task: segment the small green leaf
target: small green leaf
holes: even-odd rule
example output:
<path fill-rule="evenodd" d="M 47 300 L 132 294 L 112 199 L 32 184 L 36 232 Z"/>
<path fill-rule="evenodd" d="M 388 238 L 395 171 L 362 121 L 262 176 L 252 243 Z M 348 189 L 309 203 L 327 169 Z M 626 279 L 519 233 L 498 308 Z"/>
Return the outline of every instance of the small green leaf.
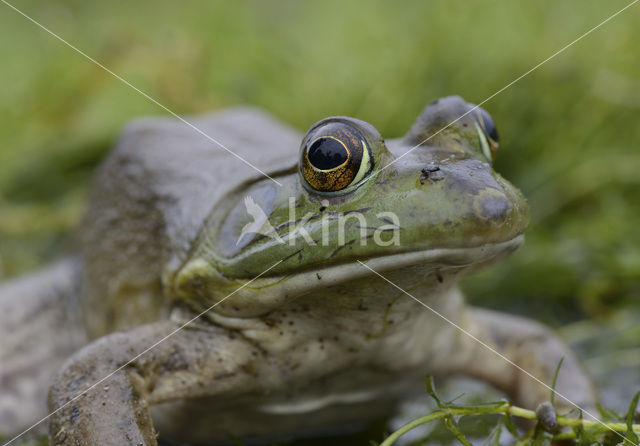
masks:
<path fill-rule="evenodd" d="M 597 408 L 603 420 L 619 421 L 623 421 L 625 419 L 613 410 L 608 408 L 601 405 L 597 405 Z"/>
<path fill-rule="evenodd" d="M 462 393 L 450 400 L 444 403 L 448 406 L 449 408 L 453 403 L 461 398 L 466 394 L 464 392 Z"/>
<path fill-rule="evenodd" d="M 491 431 L 484 442 L 483 441 L 483 446 L 500 446 L 499 441 L 502 433 L 503 421 L 499 419 L 495 427 Z"/>
<path fill-rule="evenodd" d="M 576 436 L 576 444 L 580 446 L 600 445 L 600 443 L 595 436 L 584 429 L 583 420 L 583 414 L 582 410 L 578 410 L 578 419 L 582 422 L 578 425 L 573 427 L 573 430 Z"/>
<path fill-rule="evenodd" d="M 556 385 L 558 374 L 564 360 L 563 356 L 558 363 L 558 364 L 554 372 L 551 388 L 550 397 L 550 402 L 553 406 L 554 402 Z"/>
<path fill-rule="evenodd" d="M 446 407 L 442 402 L 437 394 L 435 390 L 434 380 L 432 375 L 426 375 L 425 378 L 425 384 L 427 393 L 434 399 L 436 403 L 439 408 L 443 408 Z"/>
<path fill-rule="evenodd" d="M 535 431 L 533 438 L 532 445 L 532 446 L 536 446 L 549 445 L 551 441 L 552 435 L 543 429 L 538 427 Z"/>
<path fill-rule="evenodd" d="M 634 417 L 639 398 L 640 398 L 640 390 L 634 396 L 629 407 L 628 411 L 626 415 L 626 419 L 627 431 L 625 437 L 625 442 L 627 446 L 630 444 L 638 445 L 639 441 L 638 435 L 633 431 L 633 425 Z"/>
<path fill-rule="evenodd" d="M 472 446 L 470 442 L 466 438 L 464 434 L 460 431 L 457 425 L 451 416 L 444 417 L 444 424 L 464 446 Z"/>
<path fill-rule="evenodd" d="M 604 434 L 602 442 L 602 446 L 615 446 L 621 443 L 620 438 L 620 433 L 616 432 L 611 432 L 611 431 Z"/>
<path fill-rule="evenodd" d="M 576 437 L 578 440 L 583 437 L 582 436 L 584 432 L 584 427 L 582 422 L 583 420 L 583 414 L 581 410 L 579 410 L 578 418 L 581 422 L 572 428 L 576 435 Z"/>
<path fill-rule="evenodd" d="M 519 437 L 518 431 L 511 418 L 508 414 L 505 413 L 503 420 L 504 424 L 507 429 L 515 438 Z"/>

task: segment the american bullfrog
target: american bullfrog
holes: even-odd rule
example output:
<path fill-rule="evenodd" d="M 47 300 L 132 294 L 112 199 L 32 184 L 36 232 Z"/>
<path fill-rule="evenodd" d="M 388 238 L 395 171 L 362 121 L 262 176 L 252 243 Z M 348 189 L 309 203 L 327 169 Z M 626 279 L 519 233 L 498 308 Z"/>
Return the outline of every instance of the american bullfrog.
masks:
<path fill-rule="evenodd" d="M 166 443 L 224 444 L 231 434 L 253 445 L 280 438 L 313 436 L 350 430 L 389 414 L 403 398 L 423 392 L 424 374 L 470 376 L 490 383 L 529 409 L 548 398 L 549 390 L 498 355 L 506 357 L 549 385 L 560 358 L 564 359 L 556 390 L 578 405 L 591 408 L 596 403 L 592 386 L 572 353 L 555 335 L 534 321 L 466 306 L 456 283 L 463 273 L 491 263 L 520 246 L 530 211 L 521 193 L 491 168 L 499 140 L 491 115 L 456 96 L 429 103 L 403 138 L 385 140 L 369 123 L 346 117 L 331 117 L 314 124 L 304 136 L 257 109 L 237 108 L 191 119 L 190 123 L 234 153 L 226 152 L 180 121 L 164 118 L 140 119 L 129 126 L 98 172 L 86 217 L 79 226 L 76 252 L 43 271 L 4 284 L 0 289 L 0 430 L 10 436 L 54 410 L 47 422 L 53 445 L 156 445 L 158 436 Z"/>

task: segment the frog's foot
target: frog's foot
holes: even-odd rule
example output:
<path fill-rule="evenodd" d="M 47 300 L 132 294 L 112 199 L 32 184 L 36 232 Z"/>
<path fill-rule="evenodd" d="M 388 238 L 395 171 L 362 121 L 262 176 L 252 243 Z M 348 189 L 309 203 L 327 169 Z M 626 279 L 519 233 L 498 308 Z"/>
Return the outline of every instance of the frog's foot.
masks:
<path fill-rule="evenodd" d="M 468 314 L 469 318 L 468 322 L 469 332 L 475 336 L 477 341 L 461 334 L 461 351 L 454 371 L 466 374 L 483 380 L 506 392 L 517 404 L 533 410 L 541 403 L 549 400 L 555 371 L 562 360 L 556 384 L 555 403 L 560 413 L 578 408 L 583 409 L 587 418 L 595 417 L 599 414 L 595 408 L 597 400 L 595 389 L 573 352 L 555 335 L 549 329 L 538 323 L 522 318 L 480 309 L 471 309 Z"/>
<path fill-rule="evenodd" d="M 46 415 L 46 396 L 50 380 L 65 359 L 85 341 L 76 312 L 80 271 L 76 262 L 70 259 L 60 262 L 40 272 L 12 280 L 0 286 L 0 437 L 15 435 Z"/>
<path fill-rule="evenodd" d="M 157 445 L 156 435 L 149 409 L 152 404 L 191 398 L 233 393 L 234 389 L 251 390 L 258 385 L 254 375 L 260 367 L 255 349 L 226 330 L 211 326 L 205 329 L 181 328 L 173 322 L 163 321 L 137 328 L 131 331 L 111 334 L 92 343 L 73 356 L 64 366 L 55 379 L 49 395 L 49 407 L 51 411 L 59 410 L 51 417 L 50 430 L 51 445 L 99 445 L 103 446 L 142 445 Z"/>

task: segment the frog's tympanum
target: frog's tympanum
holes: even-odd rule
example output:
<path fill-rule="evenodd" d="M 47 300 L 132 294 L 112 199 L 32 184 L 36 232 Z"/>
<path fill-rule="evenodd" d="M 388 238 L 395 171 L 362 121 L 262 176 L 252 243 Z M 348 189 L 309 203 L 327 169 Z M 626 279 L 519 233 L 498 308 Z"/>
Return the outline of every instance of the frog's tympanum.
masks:
<path fill-rule="evenodd" d="M 581 406 L 594 407 L 593 390 L 572 353 L 549 330 L 529 320 L 466 306 L 456 283 L 463 273 L 485 265 L 515 250 L 522 242 L 529 209 L 521 193 L 491 168 L 499 138 L 490 114 L 454 96 L 430 103 L 404 137 L 385 140 L 369 123 L 346 117 L 331 117 L 314 124 L 304 136 L 256 109 L 240 108 L 192 119 L 192 123 L 236 154 L 226 152 L 180 121 L 169 119 L 142 119 L 129 126 L 97 174 L 87 215 L 79 227 L 76 252 L 40 273 L 8 282 L 0 288 L 0 433 L 10 436 L 55 410 L 47 421 L 52 445 L 156 445 L 158 436 L 166 444 L 226 444 L 231 434 L 252 445 L 276 439 L 321 435 L 353 429 L 390 414 L 403 398 L 424 393 L 424 375 L 466 375 L 488 382 L 530 409 L 549 397 L 549 390 L 498 355 L 502 355 L 549 385 L 560 358 L 565 358 L 557 383 L 558 392 Z"/>

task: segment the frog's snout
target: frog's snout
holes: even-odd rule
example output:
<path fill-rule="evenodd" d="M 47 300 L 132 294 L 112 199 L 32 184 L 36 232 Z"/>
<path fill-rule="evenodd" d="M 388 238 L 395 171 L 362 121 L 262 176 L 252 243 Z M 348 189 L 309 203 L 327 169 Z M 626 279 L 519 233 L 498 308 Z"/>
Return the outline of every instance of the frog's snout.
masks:
<path fill-rule="evenodd" d="M 438 233 L 441 240 L 450 238 L 453 245 L 461 240 L 480 240 L 493 243 L 512 239 L 523 232 L 528 222 L 528 207 L 525 200 L 514 186 L 494 172 L 488 163 L 474 158 L 464 158 L 456 160 L 441 162 L 434 160 L 414 164 L 412 173 L 414 181 L 418 180 L 413 203 L 410 207 L 415 217 L 423 220 L 431 233 Z M 423 208 L 424 212 L 416 211 Z"/>

